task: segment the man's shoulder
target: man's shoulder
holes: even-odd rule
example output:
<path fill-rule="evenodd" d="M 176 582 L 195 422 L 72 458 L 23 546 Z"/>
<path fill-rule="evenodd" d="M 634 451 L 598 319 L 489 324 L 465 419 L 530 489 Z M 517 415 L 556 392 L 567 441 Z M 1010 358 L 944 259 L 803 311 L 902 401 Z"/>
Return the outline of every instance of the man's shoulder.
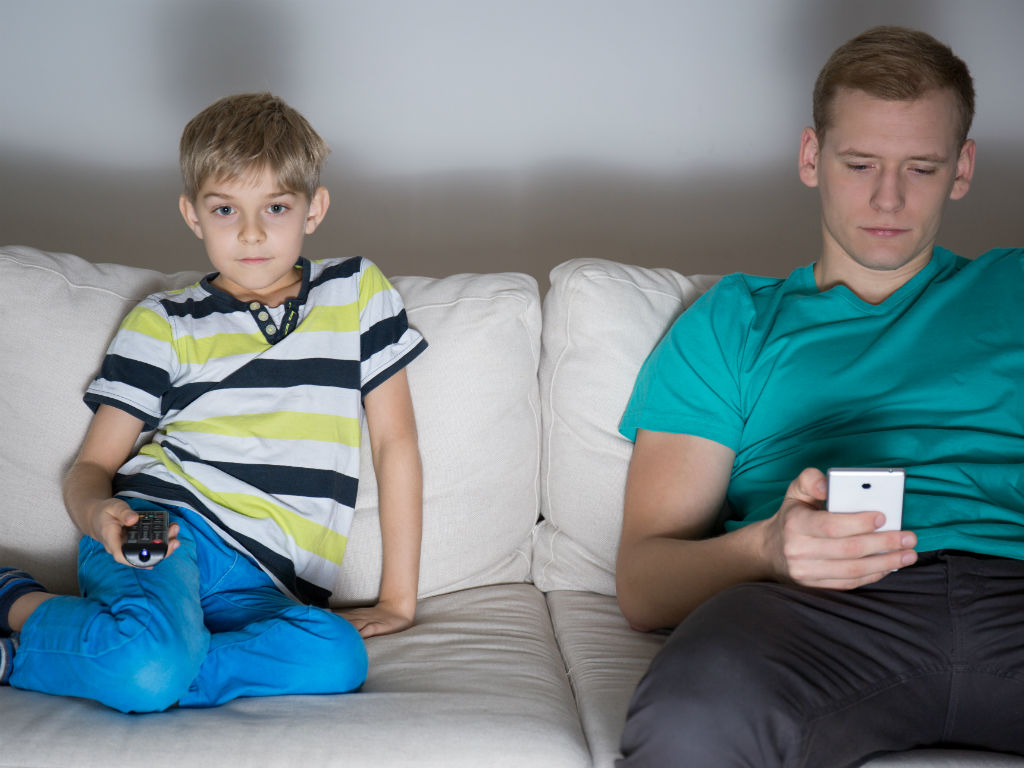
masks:
<path fill-rule="evenodd" d="M 793 290 L 799 290 L 806 280 L 804 271 L 809 268 L 803 267 L 783 278 L 742 273 L 734 273 L 723 276 L 701 299 L 706 311 L 715 312 L 744 312 L 759 313 L 767 306 L 774 304 L 779 297 Z"/>

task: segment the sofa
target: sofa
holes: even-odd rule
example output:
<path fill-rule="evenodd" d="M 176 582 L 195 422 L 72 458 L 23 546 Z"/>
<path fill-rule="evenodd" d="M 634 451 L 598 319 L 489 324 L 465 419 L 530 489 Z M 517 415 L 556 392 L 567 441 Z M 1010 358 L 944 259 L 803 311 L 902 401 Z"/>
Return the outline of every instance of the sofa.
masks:
<path fill-rule="evenodd" d="M 513 273 L 394 278 L 413 324 L 429 339 L 430 349 L 408 367 L 424 467 L 424 524 L 419 606 L 415 626 L 401 634 L 369 639 L 370 673 L 361 692 L 344 695 L 241 699 L 212 710 L 173 709 L 161 714 L 124 715 L 89 702 L 0 687 L 0 767 L 148 765 L 393 766 L 574 768 L 613 765 L 630 693 L 666 636 L 632 631 L 616 608 L 613 571 L 630 443 L 617 434 L 617 423 L 642 359 L 671 322 L 716 279 L 584 258 L 554 268 L 543 301 L 535 278 Z M 0 392 L 0 564 L 23 567 L 54 591 L 75 592 L 76 533 L 60 502 L 60 483 L 91 417 L 81 398 L 120 319 L 137 300 L 151 291 L 194 282 L 198 273 L 168 274 L 14 246 L 0 249 L 0 370 L 4 379 Z M 375 483 L 366 454 L 364 474 L 335 605 L 371 603 L 378 588 L 380 565 Z M 871 766 L 1024 766 L 1024 759 L 986 753 L 927 749 L 873 758 Z"/>

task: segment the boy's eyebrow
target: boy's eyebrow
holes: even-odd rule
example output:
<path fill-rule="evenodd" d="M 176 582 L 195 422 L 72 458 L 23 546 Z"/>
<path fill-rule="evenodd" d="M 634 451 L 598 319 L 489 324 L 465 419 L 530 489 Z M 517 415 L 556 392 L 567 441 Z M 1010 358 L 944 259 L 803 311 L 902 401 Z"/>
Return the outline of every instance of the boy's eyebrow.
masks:
<path fill-rule="evenodd" d="M 204 201 L 212 198 L 218 198 L 228 200 L 233 199 L 232 195 L 228 193 L 215 190 L 211 190 L 203 195 L 202 198 Z M 287 196 L 295 196 L 298 194 L 290 190 L 282 190 L 280 191 L 274 192 L 267 196 L 267 199 L 277 198 Z"/>

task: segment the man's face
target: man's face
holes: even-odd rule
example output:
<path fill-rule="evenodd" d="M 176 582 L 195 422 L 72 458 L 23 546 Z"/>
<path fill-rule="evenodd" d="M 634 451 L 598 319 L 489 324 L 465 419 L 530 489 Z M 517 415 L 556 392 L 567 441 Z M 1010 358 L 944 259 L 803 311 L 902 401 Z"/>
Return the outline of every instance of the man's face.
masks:
<path fill-rule="evenodd" d="M 947 90 L 934 90 L 914 101 L 893 101 L 876 98 L 860 90 L 839 89 L 832 107 L 833 121 L 820 144 L 814 130 L 806 129 L 801 141 L 800 176 L 806 185 L 819 188 L 822 204 L 824 245 L 820 268 L 836 281 L 854 285 L 860 280 L 904 281 L 918 271 L 929 261 L 946 201 L 962 197 L 967 191 L 973 170 L 974 144 L 970 141 L 959 147 L 956 133 L 957 117 L 953 93 Z"/>

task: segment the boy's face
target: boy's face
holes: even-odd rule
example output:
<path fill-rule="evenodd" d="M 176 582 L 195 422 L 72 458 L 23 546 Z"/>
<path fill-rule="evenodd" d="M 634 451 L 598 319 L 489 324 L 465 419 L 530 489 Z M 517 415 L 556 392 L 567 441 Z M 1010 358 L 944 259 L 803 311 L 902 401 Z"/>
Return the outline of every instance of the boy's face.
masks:
<path fill-rule="evenodd" d="M 929 261 L 946 201 L 962 197 L 967 192 L 973 171 L 974 143 L 970 140 L 960 147 L 957 138 L 957 116 L 953 92 L 936 89 L 913 101 L 882 100 L 860 90 L 839 89 L 832 106 L 833 121 L 821 143 L 812 128 L 805 129 L 801 142 L 800 175 L 806 185 L 819 188 L 822 206 L 824 246 L 820 267 L 848 285 L 859 280 L 907 280 Z"/>
<path fill-rule="evenodd" d="M 304 236 L 315 231 L 327 210 L 330 201 L 325 188 L 319 188 L 310 201 L 304 195 L 282 188 L 271 169 L 265 169 L 245 177 L 227 180 L 207 180 L 200 188 L 194 203 L 182 195 L 179 208 L 187 224 L 204 243 L 212 265 L 219 273 L 213 284 L 242 301 L 256 301 L 273 306 L 297 294 L 301 276 L 294 267 L 301 253 Z"/>

